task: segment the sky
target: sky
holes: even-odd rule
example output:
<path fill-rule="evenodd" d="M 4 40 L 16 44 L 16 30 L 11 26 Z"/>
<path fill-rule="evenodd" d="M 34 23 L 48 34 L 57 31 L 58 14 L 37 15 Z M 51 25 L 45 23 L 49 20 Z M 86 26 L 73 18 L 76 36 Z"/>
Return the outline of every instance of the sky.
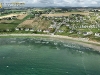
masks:
<path fill-rule="evenodd" d="M 0 2 L 4 3 L 17 2 L 23 2 L 27 5 L 28 4 L 35 6 L 66 6 L 79 7 L 87 7 L 91 6 L 95 7 L 100 6 L 100 0 L 0 0 Z"/>

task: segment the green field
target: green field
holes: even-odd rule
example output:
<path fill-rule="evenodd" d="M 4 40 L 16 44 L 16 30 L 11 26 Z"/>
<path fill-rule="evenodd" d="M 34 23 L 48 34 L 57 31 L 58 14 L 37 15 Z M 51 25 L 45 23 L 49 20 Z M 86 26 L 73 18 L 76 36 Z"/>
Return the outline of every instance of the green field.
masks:
<path fill-rule="evenodd" d="M 20 20 L 17 19 L 10 23 L 6 23 L 6 21 L 2 23 L 0 23 L 0 30 L 10 29 L 14 29 L 21 23 L 33 15 L 27 15 L 24 19 Z M 9 19 L 8 21 L 10 21 Z"/>

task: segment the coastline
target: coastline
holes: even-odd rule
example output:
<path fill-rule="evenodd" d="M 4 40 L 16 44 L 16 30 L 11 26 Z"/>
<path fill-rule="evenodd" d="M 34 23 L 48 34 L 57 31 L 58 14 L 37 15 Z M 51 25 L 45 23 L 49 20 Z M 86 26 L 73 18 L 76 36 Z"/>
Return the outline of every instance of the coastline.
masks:
<path fill-rule="evenodd" d="M 31 37 L 29 36 L 34 37 L 39 37 L 50 38 L 48 39 L 52 38 L 58 40 L 56 39 L 60 39 L 64 41 L 65 40 L 69 40 L 73 42 L 74 43 L 76 43 L 82 45 L 86 47 L 89 47 L 95 49 L 95 50 L 100 52 L 100 42 L 90 41 L 89 39 L 83 38 L 76 38 L 65 36 L 58 35 L 54 35 L 40 34 L 0 34 L 0 37 L 21 37 L 19 36 L 26 37 Z"/>

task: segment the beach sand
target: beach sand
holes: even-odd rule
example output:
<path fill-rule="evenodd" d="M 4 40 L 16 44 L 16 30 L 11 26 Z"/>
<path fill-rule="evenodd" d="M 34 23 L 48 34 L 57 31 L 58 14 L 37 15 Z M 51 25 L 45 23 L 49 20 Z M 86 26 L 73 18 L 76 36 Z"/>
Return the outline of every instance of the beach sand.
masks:
<path fill-rule="evenodd" d="M 50 39 L 51 38 L 52 39 L 59 40 L 57 39 L 61 40 L 65 41 L 63 40 L 69 40 L 73 42 L 74 43 L 76 43 L 82 45 L 86 47 L 93 48 L 95 50 L 99 51 L 100 53 L 100 42 L 90 41 L 89 39 L 85 38 L 76 38 L 65 36 L 58 35 L 54 35 L 40 34 L 1 34 L 0 36 L 12 36 L 10 37 L 14 36 L 18 36 L 16 37 L 21 36 L 25 36 L 23 37 L 27 36 L 31 36 L 36 37 L 34 36 L 41 37 L 46 37 Z"/>

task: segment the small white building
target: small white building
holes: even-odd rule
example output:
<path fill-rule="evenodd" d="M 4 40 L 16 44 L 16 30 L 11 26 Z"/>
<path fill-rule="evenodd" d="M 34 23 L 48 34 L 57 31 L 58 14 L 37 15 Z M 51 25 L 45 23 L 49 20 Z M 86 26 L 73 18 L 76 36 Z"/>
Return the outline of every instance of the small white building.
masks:
<path fill-rule="evenodd" d="M 38 29 L 37 32 L 42 32 L 42 30 L 40 29 Z"/>
<path fill-rule="evenodd" d="M 70 31 L 69 33 L 73 33 L 75 31 L 71 30 Z"/>
<path fill-rule="evenodd" d="M 51 28 L 56 28 L 56 25 L 52 25 L 48 28 L 53 29 Z"/>
<path fill-rule="evenodd" d="M 97 37 L 100 37 L 100 33 L 95 33 L 96 38 Z"/>
<path fill-rule="evenodd" d="M 42 32 L 46 33 L 49 33 L 49 30 L 45 30 Z"/>
<path fill-rule="evenodd" d="M 29 31 L 29 28 L 26 28 L 25 31 Z"/>
<path fill-rule="evenodd" d="M 84 32 L 83 35 L 85 36 L 93 34 L 93 32 L 91 31 L 89 32 Z"/>
<path fill-rule="evenodd" d="M 16 31 L 19 31 L 19 28 L 15 28 Z"/>
<path fill-rule="evenodd" d="M 30 31 L 34 31 L 34 29 L 30 29 Z"/>
<path fill-rule="evenodd" d="M 24 28 L 21 28 L 21 30 L 24 30 Z"/>
<path fill-rule="evenodd" d="M 11 31 L 8 29 L 6 29 L 6 31 Z"/>

